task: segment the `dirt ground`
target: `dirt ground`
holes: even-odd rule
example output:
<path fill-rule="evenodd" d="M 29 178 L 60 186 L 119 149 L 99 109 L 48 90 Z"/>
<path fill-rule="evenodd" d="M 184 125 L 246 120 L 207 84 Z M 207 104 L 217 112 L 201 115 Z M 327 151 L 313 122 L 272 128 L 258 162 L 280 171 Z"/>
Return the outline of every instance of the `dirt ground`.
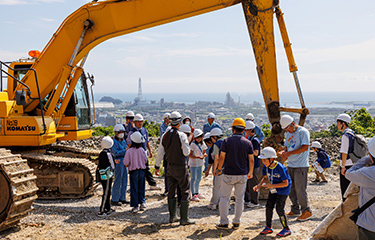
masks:
<path fill-rule="evenodd" d="M 147 209 L 134 215 L 130 211 L 129 204 L 113 208 L 117 211 L 110 216 L 103 218 L 97 216 L 101 198 L 102 188 L 98 188 L 92 196 L 76 200 L 58 200 L 52 201 L 38 200 L 34 202 L 35 211 L 21 221 L 19 225 L 0 233 L 0 239 L 272 239 L 276 238 L 276 233 L 282 229 L 275 211 L 273 221 L 274 233 L 267 236 L 258 235 L 265 225 L 265 200 L 261 200 L 261 206 L 255 209 L 245 208 L 242 216 L 240 230 L 217 230 L 215 224 L 219 222 L 219 211 L 207 209 L 211 195 L 212 175 L 202 179 L 200 190 L 207 198 L 190 204 L 190 218 L 196 220 L 196 225 L 182 226 L 178 223 L 168 224 L 169 215 L 167 207 L 167 199 L 161 196 L 162 191 L 146 191 L 146 199 Z M 308 194 L 314 217 L 305 222 L 299 222 L 294 218 L 289 218 L 292 235 L 285 239 L 309 239 L 312 231 L 323 219 L 340 201 L 340 195 L 338 175 L 332 172 L 338 172 L 337 167 L 330 171 L 327 184 L 308 184 Z M 229 219 L 233 219 L 234 211 L 234 202 L 232 202 Z M 164 179 L 157 176 L 158 185 L 164 186 Z M 314 179 L 314 173 L 309 173 L 309 182 Z M 286 211 L 290 211 L 290 200 L 287 201 Z"/>

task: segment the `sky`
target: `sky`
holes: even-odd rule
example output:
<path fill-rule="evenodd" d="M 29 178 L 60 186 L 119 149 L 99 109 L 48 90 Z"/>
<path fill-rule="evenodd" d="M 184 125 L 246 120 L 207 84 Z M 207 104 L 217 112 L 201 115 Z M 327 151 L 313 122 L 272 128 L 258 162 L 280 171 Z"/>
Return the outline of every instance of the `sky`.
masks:
<path fill-rule="evenodd" d="M 143 93 L 190 93 L 221 92 L 261 94 L 254 57 L 241 4 L 228 8 L 111 39 L 99 45 L 91 51 L 85 66 L 85 70 L 95 75 L 96 82 L 94 90 L 101 93 L 137 92 L 138 78 L 142 77 Z M 355 2 L 347 0 L 317 0 L 313 1 L 299 0 L 280 0 L 280 6 L 283 12 L 296 63 L 299 69 L 298 74 L 303 92 L 368 92 L 375 90 L 375 0 L 363 0 Z M 70 14 L 88 1 L 80 0 L 0 0 L 0 27 L 2 34 L 0 41 L 0 61 L 11 61 L 27 56 L 28 51 L 36 49 L 41 51 L 64 19 Z M 295 92 L 294 80 L 290 73 L 279 30 L 275 29 L 279 85 L 280 92 Z"/>

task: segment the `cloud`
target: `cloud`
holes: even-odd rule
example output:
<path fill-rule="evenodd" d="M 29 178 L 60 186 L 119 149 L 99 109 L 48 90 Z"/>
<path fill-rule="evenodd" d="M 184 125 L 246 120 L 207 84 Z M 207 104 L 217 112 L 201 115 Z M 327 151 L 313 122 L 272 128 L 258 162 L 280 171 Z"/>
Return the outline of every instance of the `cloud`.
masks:
<path fill-rule="evenodd" d="M 332 48 L 320 49 L 296 49 L 295 52 L 296 56 L 298 56 L 299 61 L 302 61 L 306 63 L 314 63 L 330 61 L 343 60 L 362 60 L 362 61 L 370 59 L 375 59 L 375 54 L 374 56 L 375 48 L 375 39 L 371 39 L 357 44 L 351 44 Z"/>
<path fill-rule="evenodd" d="M 149 37 L 143 36 L 132 36 L 126 35 L 128 36 L 119 37 L 108 40 L 108 42 L 117 43 L 131 43 L 148 42 L 154 42 L 155 40 Z"/>
<path fill-rule="evenodd" d="M 3 61 L 13 61 L 17 59 L 24 58 L 28 58 L 27 54 L 24 53 L 26 52 L 13 52 L 6 50 L 0 50 L 0 54 L 2 62 Z"/>
<path fill-rule="evenodd" d="M 45 3 L 59 2 L 63 2 L 66 0 L 31 0 L 27 1 L 21 0 L 0 0 L 0 5 L 20 5 L 31 4 L 35 4 L 40 2 Z"/>
<path fill-rule="evenodd" d="M 39 19 L 43 20 L 42 21 L 49 22 L 53 22 L 56 20 L 54 19 L 47 18 L 39 17 Z"/>
<path fill-rule="evenodd" d="M 233 48 L 198 48 L 194 49 L 180 49 L 167 51 L 163 54 L 173 56 L 239 56 L 237 55 L 247 56 L 251 54 L 251 50 L 249 49 L 246 50 Z"/>

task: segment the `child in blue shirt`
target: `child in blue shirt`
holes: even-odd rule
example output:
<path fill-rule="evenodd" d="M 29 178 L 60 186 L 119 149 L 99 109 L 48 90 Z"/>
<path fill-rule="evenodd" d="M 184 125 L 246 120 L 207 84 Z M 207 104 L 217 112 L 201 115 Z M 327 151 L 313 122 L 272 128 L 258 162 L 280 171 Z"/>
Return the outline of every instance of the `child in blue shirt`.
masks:
<path fill-rule="evenodd" d="M 259 234 L 265 235 L 273 232 L 272 225 L 272 220 L 273 210 L 276 204 L 276 211 L 279 216 L 282 225 L 284 229 L 278 233 L 277 236 L 282 237 L 287 236 L 291 234 L 284 208 L 286 200 L 290 192 L 291 186 L 291 179 L 288 173 L 287 168 L 280 163 L 275 160 L 277 157 L 276 151 L 271 147 L 264 148 L 259 157 L 264 165 L 262 170 L 263 174 L 263 178 L 260 183 L 253 188 L 254 191 L 259 191 L 261 186 L 266 188 L 270 190 L 266 205 L 266 228 Z"/>
<path fill-rule="evenodd" d="M 314 166 L 316 175 L 316 179 L 313 181 L 311 182 L 315 183 L 319 183 L 320 182 L 320 178 L 322 179 L 322 183 L 327 183 L 327 181 L 323 174 L 326 169 L 331 167 L 331 164 L 329 156 L 327 154 L 318 141 L 313 141 L 311 147 L 317 154 L 317 159 L 315 162 Z M 320 165 L 321 169 L 318 169 Z"/>

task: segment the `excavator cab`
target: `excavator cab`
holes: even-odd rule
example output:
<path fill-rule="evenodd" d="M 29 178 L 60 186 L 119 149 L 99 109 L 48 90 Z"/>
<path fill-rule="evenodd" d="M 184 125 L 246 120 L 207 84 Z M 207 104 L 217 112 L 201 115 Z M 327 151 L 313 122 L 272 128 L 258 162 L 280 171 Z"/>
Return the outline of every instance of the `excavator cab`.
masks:
<path fill-rule="evenodd" d="M 90 99 L 93 99 L 92 91 L 88 91 L 88 86 L 91 82 L 91 87 L 94 81 L 90 80 L 94 77 L 87 74 L 83 72 L 80 77 L 77 83 L 64 114 L 64 116 L 61 120 L 57 129 L 57 132 L 62 133 L 66 135 L 58 140 L 76 140 L 85 139 L 91 137 L 92 131 L 90 130 L 92 126 L 92 111 L 90 101 Z"/>
<path fill-rule="evenodd" d="M 77 140 L 89 138 L 92 134 L 92 123 L 90 98 L 94 98 L 88 88 L 89 84 L 93 85 L 93 76 L 87 76 L 83 69 L 76 70 L 78 79 L 76 84 L 67 84 L 65 93 L 69 91 L 69 88 L 74 88 L 73 94 L 57 94 L 53 91 L 42 100 L 40 98 L 40 105 L 30 112 L 25 112 L 26 102 L 26 96 L 36 96 L 40 97 L 38 86 L 38 82 L 33 86 L 29 86 L 21 82 L 22 78 L 31 70 L 34 62 L 33 59 L 23 59 L 13 62 L 8 65 L 2 62 L 2 73 L 1 80 L 6 77 L 7 81 L 7 89 L 1 89 L 0 98 L 0 119 L 3 127 L 1 130 L 0 146 L 38 146 L 51 144 L 59 140 Z M 51 104 L 55 99 L 57 103 Z M 20 85 L 23 85 L 20 91 Z M 69 81 L 63 81 L 69 83 Z"/>

